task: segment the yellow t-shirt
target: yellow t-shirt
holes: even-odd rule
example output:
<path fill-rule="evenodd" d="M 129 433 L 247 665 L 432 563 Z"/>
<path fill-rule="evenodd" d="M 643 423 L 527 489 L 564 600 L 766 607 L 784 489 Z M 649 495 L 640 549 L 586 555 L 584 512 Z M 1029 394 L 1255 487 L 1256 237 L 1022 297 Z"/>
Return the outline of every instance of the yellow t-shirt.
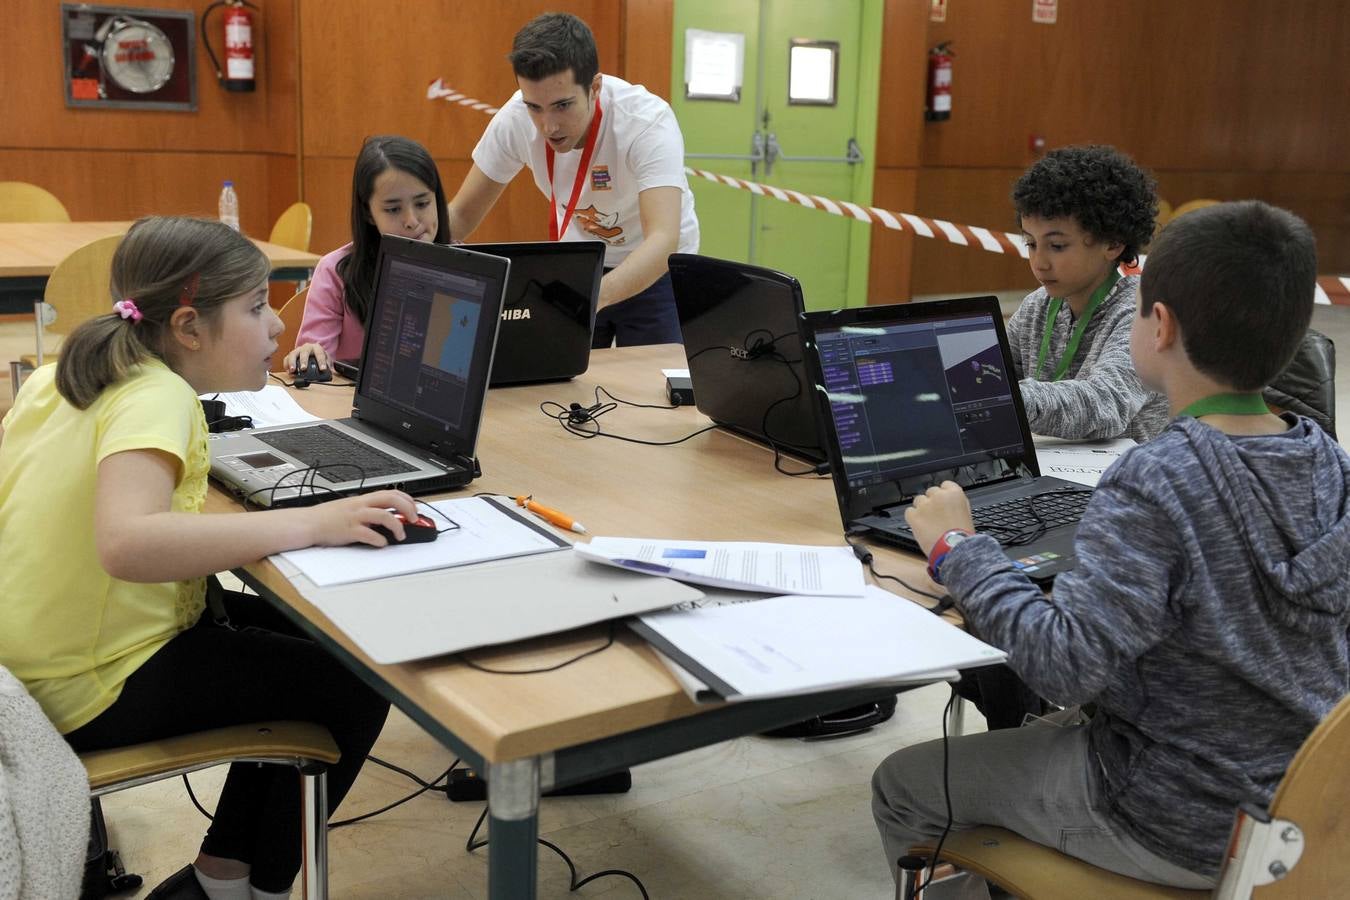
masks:
<path fill-rule="evenodd" d="M 209 461 L 207 430 L 201 406 L 190 385 L 158 360 L 150 360 L 108 389 L 86 410 L 78 410 L 62 398 L 55 388 L 55 365 L 42 366 L 29 377 L 3 423 L 4 433 L 0 448 L 0 662 L 22 681 L 60 732 L 67 733 L 92 720 L 115 702 L 126 679 L 168 640 L 197 621 L 204 607 L 204 579 L 154 584 L 131 583 L 112 578 L 100 565 L 95 545 L 94 512 L 98 464 L 107 456 L 127 450 L 159 449 L 182 462 L 172 501 L 173 511 L 200 512 L 204 502 Z M 143 547 L 146 554 L 164 553 L 161 547 Z"/>

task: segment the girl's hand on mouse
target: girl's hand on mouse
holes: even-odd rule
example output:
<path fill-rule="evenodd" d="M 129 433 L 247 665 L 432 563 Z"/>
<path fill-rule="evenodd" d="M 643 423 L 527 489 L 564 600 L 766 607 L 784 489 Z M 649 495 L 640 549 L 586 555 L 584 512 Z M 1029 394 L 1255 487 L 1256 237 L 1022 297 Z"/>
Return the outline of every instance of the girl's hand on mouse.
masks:
<path fill-rule="evenodd" d="M 327 354 L 320 344 L 311 342 L 297 347 L 285 356 L 283 360 L 284 371 L 292 373 L 302 371 L 306 368 L 311 357 L 317 360 L 319 367 L 326 370 L 331 365 Z"/>
<path fill-rule="evenodd" d="M 418 513 L 413 499 L 405 492 L 394 490 L 385 490 L 324 503 L 305 511 L 311 515 L 312 545 L 337 546 L 362 543 L 381 548 L 388 543 L 384 537 L 369 526 L 382 525 L 401 540 L 405 536 L 403 523 L 394 514 L 399 513 L 411 521 L 416 521 Z"/>

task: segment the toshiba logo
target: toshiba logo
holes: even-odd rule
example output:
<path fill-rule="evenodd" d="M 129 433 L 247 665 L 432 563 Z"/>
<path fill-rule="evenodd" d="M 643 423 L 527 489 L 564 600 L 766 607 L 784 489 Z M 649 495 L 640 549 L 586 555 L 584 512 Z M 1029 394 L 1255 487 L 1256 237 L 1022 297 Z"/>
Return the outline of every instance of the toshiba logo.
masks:
<path fill-rule="evenodd" d="M 503 309 L 501 316 L 502 320 L 527 320 L 531 318 L 530 308 L 521 308 L 519 309 Z"/>

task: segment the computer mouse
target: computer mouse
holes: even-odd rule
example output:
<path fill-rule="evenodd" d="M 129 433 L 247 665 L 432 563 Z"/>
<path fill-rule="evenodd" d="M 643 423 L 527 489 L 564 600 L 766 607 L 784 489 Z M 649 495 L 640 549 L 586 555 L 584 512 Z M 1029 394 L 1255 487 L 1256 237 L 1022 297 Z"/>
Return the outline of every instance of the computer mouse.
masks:
<path fill-rule="evenodd" d="M 304 371 L 297 371 L 293 380 L 294 386 L 302 388 L 313 382 L 331 382 L 332 378 L 331 369 L 320 369 L 316 356 L 311 356 Z"/>
<path fill-rule="evenodd" d="M 380 525 L 371 525 L 372 529 L 386 538 L 390 545 L 401 543 L 419 543 L 436 541 L 438 534 L 438 530 L 434 522 L 426 516 L 419 515 L 415 521 L 410 522 L 400 514 L 395 515 L 404 525 L 405 538 L 400 542 L 391 531 Z"/>

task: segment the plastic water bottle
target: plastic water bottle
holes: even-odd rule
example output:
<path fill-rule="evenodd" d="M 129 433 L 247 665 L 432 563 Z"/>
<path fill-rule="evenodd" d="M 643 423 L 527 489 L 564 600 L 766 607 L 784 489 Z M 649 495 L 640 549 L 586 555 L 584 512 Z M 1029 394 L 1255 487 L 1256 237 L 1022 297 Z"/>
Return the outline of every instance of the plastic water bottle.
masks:
<path fill-rule="evenodd" d="M 231 180 L 225 180 L 220 194 L 218 208 L 219 220 L 237 231 L 240 230 L 238 199 Z"/>

